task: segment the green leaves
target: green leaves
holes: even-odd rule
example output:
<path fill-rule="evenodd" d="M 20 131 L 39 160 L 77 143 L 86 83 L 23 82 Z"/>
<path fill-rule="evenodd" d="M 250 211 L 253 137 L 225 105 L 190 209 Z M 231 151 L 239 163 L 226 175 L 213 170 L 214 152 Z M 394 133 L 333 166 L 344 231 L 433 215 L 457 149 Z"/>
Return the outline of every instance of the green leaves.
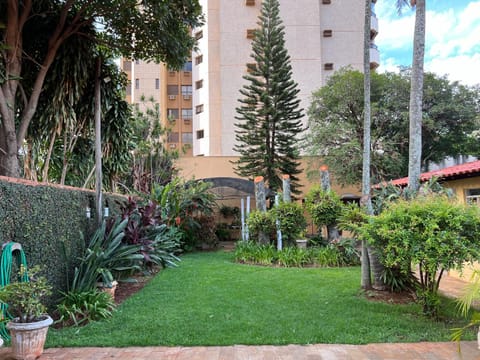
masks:
<path fill-rule="evenodd" d="M 386 266 L 402 268 L 409 272 L 409 263 L 419 266 L 421 290 L 419 295 L 424 307 L 424 312 L 435 315 L 438 307 L 437 291 L 443 272 L 452 269 L 462 269 L 465 263 L 472 262 L 480 257 L 480 209 L 475 206 L 466 206 L 454 202 L 443 196 L 423 196 L 410 201 L 400 200 L 391 204 L 379 215 L 370 217 L 369 221 L 359 228 L 361 237 L 367 240 L 379 250 L 382 261 Z"/>

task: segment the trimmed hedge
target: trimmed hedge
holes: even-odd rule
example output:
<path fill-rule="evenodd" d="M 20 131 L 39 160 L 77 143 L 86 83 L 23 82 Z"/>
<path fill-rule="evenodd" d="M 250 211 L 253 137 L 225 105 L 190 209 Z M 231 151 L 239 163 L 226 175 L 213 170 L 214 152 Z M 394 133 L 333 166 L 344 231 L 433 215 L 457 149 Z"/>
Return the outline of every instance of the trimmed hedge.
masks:
<path fill-rule="evenodd" d="M 40 265 L 48 280 L 53 285 L 54 291 L 49 304 L 55 303 L 59 295 L 57 291 L 64 291 L 67 287 L 67 281 L 71 281 L 71 277 L 75 266 L 78 262 L 78 257 L 82 255 L 82 235 L 86 242 L 96 229 L 94 217 L 95 192 L 91 191 L 45 184 L 30 183 L 26 181 L 9 182 L 7 178 L 1 178 L 0 183 L 0 245 L 11 240 L 21 244 L 26 256 L 28 266 Z M 118 213 L 119 203 L 125 201 L 124 197 L 116 195 L 104 194 L 104 198 L 108 203 L 111 215 Z M 91 207 L 91 219 L 86 218 L 86 207 Z"/>

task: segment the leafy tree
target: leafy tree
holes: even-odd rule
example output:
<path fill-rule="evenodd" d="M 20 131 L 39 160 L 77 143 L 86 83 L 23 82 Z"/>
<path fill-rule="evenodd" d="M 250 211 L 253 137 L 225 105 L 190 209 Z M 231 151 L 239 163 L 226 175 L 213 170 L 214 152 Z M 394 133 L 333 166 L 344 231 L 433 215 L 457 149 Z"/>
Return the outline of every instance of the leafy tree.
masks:
<path fill-rule="evenodd" d="M 315 92 L 309 111 L 309 133 L 306 146 L 310 155 L 322 155 L 322 161 L 327 164 L 340 184 L 357 184 L 361 181 L 363 136 L 363 76 L 360 72 L 345 68 L 332 75 L 326 85 Z M 448 156 L 479 154 L 479 144 L 471 135 L 478 126 L 480 110 L 478 104 L 480 97 L 479 87 L 468 87 L 431 73 L 426 73 L 424 85 L 423 118 L 423 147 L 422 152 L 423 166 L 429 161 L 439 161 Z M 371 168 L 373 181 L 378 182 L 408 175 L 408 116 L 410 69 L 404 69 L 399 73 L 371 74 Z"/>
<path fill-rule="evenodd" d="M 0 24 L 4 24 L 0 29 L 1 42 L 0 73 L 0 115 L 1 119 L 0 134 L 0 174 L 16 177 L 20 175 L 17 155 L 23 146 L 29 128 L 35 115 L 45 81 L 60 49 L 70 37 L 77 35 L 89 37 L 98 44 L 118 55 L 139 59 L 165 62 L 174 68 L 181 66 L 190 55 L 190 51 L 195 41 L 190 32 L 191 28 L 201 24 L 201 8 L 198 1 L 175 0 L 156 2 L 142 2 L 140 7 L 137 0 L 122 0 L 118 1 L 106 0 L 90 2 L 72 0 L 60 1 L 7 0 L 0 3 Z M 28 52 L 24 40 L 34 18 L 37 24 L 45 19 L 36 36 L 36 51 Z M 96 24 L 95 29 L 99 29 L 94 35 L 81 32 L 88 24 Z M 32 64 L 33 72 L 26 72 L 28 62 Z"/>
<path fill-rule="evenodd" d="M 299 185 L 297 176 L 300 172 L 300 154 L 298 146 L 298 135 L 304 130 L 301 121 L 303 110 L 299 108 L 300 101 L 297 97 L 299 90 L 296 83 L 292 78 L 292 69 L 290 63 L 290 57 L 285 47 L 284 32 L 284 27 L 279 16 L 279 0 L 264 0 L 262 4 L 261 14 L 258 23 L 259 28 L 256 32 L 252 45 L 252 57 L 255 62 L 255 66 L 244 78 L 247 82 L 240 91 L 243 98 L 238 101 L 242 104 L 237 109 L 236 137 L 237 143 L 234 148 L 240 155 L 239 161 L 234 162 L 235 170 L 238 175 L 253 179 L 256 176 L 263 176 L 268 187 L 275 191 L 281 189 L 282 184 L 281 175 L 286 174 L 290 175 L 292 193 L 299 194 Z"/>
<path fill-rule="evenodd" d="M 306 207 L 312 219 L 313 223 L 319 227 L 326 226 L 327 228 L 329 241 L 339 237 L 338 231 L 336 226 L 342 214 L 344 206 L 339 196 L 334 192 L 330 190 L 323 190 L 318 186 L 314 186 L 308 193 L 305 200 Z"/>
<path fill-rule="evenodd" d="M 385 265 L 389 267 L 399 267 L 405 272 L 410 271 L 410 267 L 403 264 L 419 266 L 420 286 L 418 295 L 423 307 L 424 314 L 436 316 L 439 304 L 438 290 L 443 274 L 450 269 L 462 269 L 465 263 L 475 261 L 480 255 L 479 237 L 480 225 L 480 209 L 475 206 L 467 206 L 453 202 L 446 197 L 438 196 L 422 196 L 410 201 L 400 200 L 391 204 L 388 208 L 380 214 L 372 217 L 361 226 L 361 236 L 373 244 L 377 249 L 381 250 L 381 256 Z"/>

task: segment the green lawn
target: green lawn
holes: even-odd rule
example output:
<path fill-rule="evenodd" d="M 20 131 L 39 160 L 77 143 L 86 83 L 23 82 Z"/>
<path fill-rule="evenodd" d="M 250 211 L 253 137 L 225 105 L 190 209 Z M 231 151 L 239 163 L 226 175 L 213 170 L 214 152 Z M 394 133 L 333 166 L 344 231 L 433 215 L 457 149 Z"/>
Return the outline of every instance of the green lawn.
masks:
<path fill-rule="evenodd" d="M 274 268 L 234 264 L 230 253 L 199 253 L 186 255 L 178 268 L 162 271 L 141 291 L 125 301 L 118 309 L 113 318 L 106 321 L 94 323 L 82 328 L 50 329 L 46 347 L 89 346 L 116 346 L 181 345 L 283 344 L 334 343 L 356 344 L 384 342 L 449 341 L 450 329 L 457 325 L 454 321 L 434 322 L 420 315 L 422 309 L 417 305 L 394 305 L 370 302 L 358 295 L 360 278 L 360 268 Z"/>

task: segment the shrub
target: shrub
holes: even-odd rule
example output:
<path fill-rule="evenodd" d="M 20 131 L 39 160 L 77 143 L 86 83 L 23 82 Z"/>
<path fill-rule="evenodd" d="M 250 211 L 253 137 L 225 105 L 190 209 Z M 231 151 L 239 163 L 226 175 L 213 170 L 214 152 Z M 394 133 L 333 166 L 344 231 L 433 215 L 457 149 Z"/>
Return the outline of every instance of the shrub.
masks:
<path fill-rule="evenodd" d="M 180 238 L 174 232 L 168 229 L 166 225 L 161 223 L 161 219 L 157 213 L 157 204 L 151 201 L 144 205 L 140 205 L 136 200 L 129 198 L 127 204 L 121 208 L 121 216 L 122 220 L 127 220 L 127 224 L 124 230 L 124 235 L 122 242 L 129 245 L 139 246 L 139 252 L 143 257 L 143 262 L 142 266 L 147 269 L 152 267 L 152 265 L 158 265 L 164 267 L 168 265 L 175 265 L 178 259 L 174 254 L 180 250 Z"/>
<path fill-rule="evenodd" d="M 438 288 L 443 274 L 450 269 L 462 269 L 465 263 L 475 261 L 480 255 L 480 209 L 475 206 L 466 206 L 455 203 L 442 196 L 428 196 L 409 201 L 401 200 L 391 204 L 381 214 L 371 217 L 369 222 L 361 226 L 361 236 L 370 242 L 380 250 L 381 261 L 388 267 L 399 267 L 403 269 L 405 263 L 418 265 L 420 274 L 420 285 L 418 293 L 425 314 L 435 316 L 438 309 Z"/>
<path fill-rule="evenodd" d="M 270 210 L 274 219 L 279 221 L 280 227 L 282 234 L 282 240 L 283 238 L 286 244 L 293 246 L 295 245 L 295 240 L 299 238 L 300 234 L 304 233 L 307 223 L 304 214 L 302 206 L 300 204 L 292 202 L 280 202 L 280 203 L 271 210 Z"/>
<path fill-rule="evenodd" d="M 57 307 L 57 311 L 59 315 L 59 319 L 57 322 L 62 324 L 64 326 L 78 326 L 85 325 L 90 322 L 108 318 L 112 316 L 115 306 L 112 296 L 105 292 L 94 289 L 78 292 L 74 291 L 63 293 L 64 297 Z"/>
<path fill-rule="evenodd" d="M 305 200 L 305 204 L 314 224 L 319 227 L 326 226 L 329 231 L 329 240 L 332 236 L 333 227 L 337 224 L 338 220 L 342 213 L 344 206 L 339 196 L 331 190 L 327 191 L 322 190 L 319 186 L 314 186 L 308 193 Z"/>
<path fill-rule="evenodd" d="M 250 238 L 253 239 L 258 239 L 260 234 L 261 233 L 266 234 L 271 241 L 275 236 L 276 228 L 275 224 L 275 220 L 270 211 L 265 212 L 257 210 L 253 210 L 250 214 L 247 220 L 247 224 Z"/>
<path fill-rule="evenodd" d="M 139 265 L 144 258 L 140 253 L 140 245 L 127 245 L 122 243 L 124 232 L 128 219 L 122 221 L 118 220 L 108 229 L 105 220 L 91 238 L 82 258 L 79 266 L 75 269 L 74 278 L 70 290 L 79 292 L 91 290 L 95 288 L 98 281 L 103 282 L 108 288 L 112 284 L 114 272 L 119 273 L 142 269 Z"/>

